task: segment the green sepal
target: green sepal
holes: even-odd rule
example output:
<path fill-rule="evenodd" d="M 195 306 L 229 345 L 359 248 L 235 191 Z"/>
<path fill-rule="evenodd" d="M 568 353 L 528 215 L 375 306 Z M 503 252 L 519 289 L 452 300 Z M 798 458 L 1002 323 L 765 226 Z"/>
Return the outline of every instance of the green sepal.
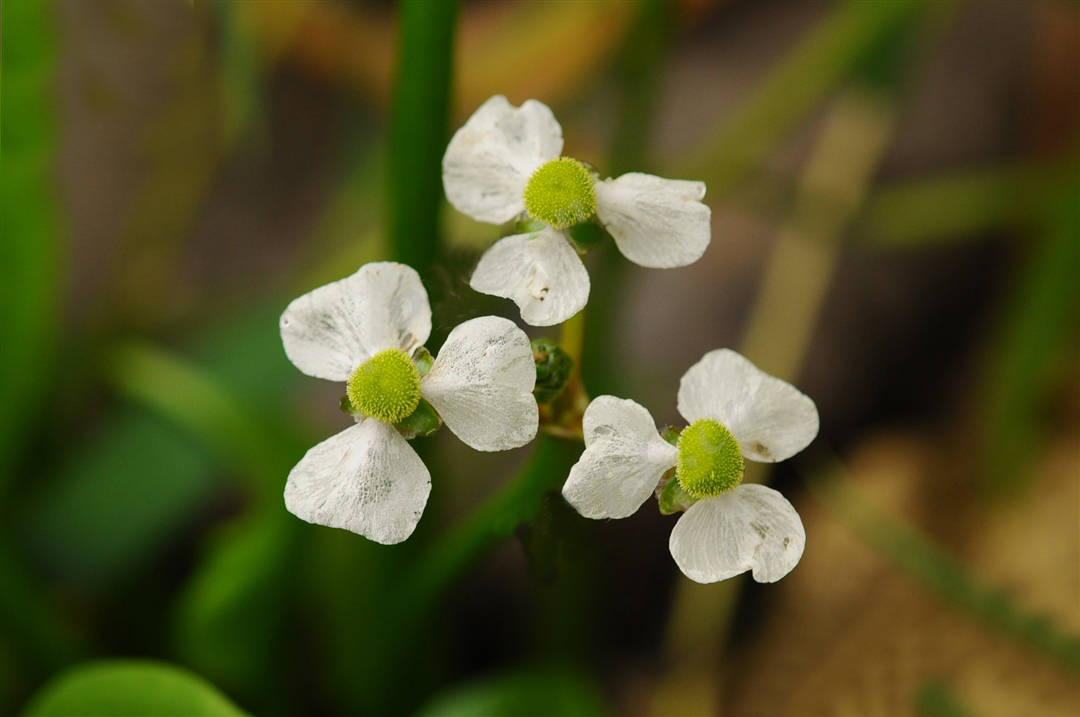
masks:
<path fill-rule="evenodd" d="M 342 396 L 339 402 L 339 409 L 344 413 L 351 416 L 355 416 L 360 412 L 352 405 L 347 394 Z"/>
<path fill-rule="evenodd" d="M 667 425 L 661 429 L 660 434 L 663 439 L 674 446 L 678 446 L 678 441 L 682 431 L 681 429 L 671 425 Z"/>
<path fill-rule="evenodd" d="M 537 233 L 543 229 L 548 225 L 531 217 L 526 214 L 515 223 L 515 234 Z"/>
<path fill-rule="evenodd" d="M 427 348 L 423 346 L 419 346 L 413 353 L 411 358 L 417 369 L 420 377 L 424 377 L 430 370 L 435 359 Z"/>
<path fill-rule="evenodd" d="M 421 398 L 417 407 L 410 415 L 398 423 L 394 425 L 401 435 L 408 440 L 418 437 L 427 437 L 437 432 L 442 425 L 442 419 L 431 405 L 425 400 Z"/>
<path fill-rule="evenodd" d="M 536 381 L 534 391 L 534 395 L 538 403 L 543 404 L 552 402 L 561 394 L 573 372 L 574 363 L 572 358 L 553 341 L 547 338 L 536 338 L 531 343 L 536 369 Z"/>
<path fill-rule="evenodd" d="M 593 221 L 589 221 L 575 225 L 567 229 L 566 233 L 570 239 L 572 244 L 579 254 L 584 255 L 606 239 L 608 234 L 604 228 L 599 224 Z"/>
<path fill-rule="evenodd" d="M 675 475 L 675 471 L 671 469 L 662 479 L 656 490 L 656 495 L 659 509 L 662 514 L 667 515 L 685 511 L 698 500 L 684 490 Z"/>

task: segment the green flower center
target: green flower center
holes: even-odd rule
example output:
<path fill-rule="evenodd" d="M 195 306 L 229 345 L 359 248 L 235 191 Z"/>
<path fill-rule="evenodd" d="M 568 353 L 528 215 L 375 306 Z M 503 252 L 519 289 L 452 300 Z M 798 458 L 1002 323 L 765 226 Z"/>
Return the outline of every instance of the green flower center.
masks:
<path fill-rule="evenodd" d="M 356 369 L 347 384 L 347 395 L 352 406 L 363 414 L 391 424 L 398 423 L 413 413 L 420 401 L 420 375 L 409 356 L 401 349 L 386 349 L 376 354 Z"/>
<path fill-rule="evenodd" d="M 524 192 L 525 208 L 531 217 L 560 230 L 584 222 L 594 214 L 597 202 L 593 179 L 588 169 L 580 162 L 572 158 L 562 157 L 543 164 L 531 175 Z"/>
<path fill-rule="evenodd" d="M 676 471 L 677 479 L 684 490 L 695 498 L 715 497 L 741 483 L 744 471 L 744 459 L 738 443 L 727 427 L 712 419 L 700 419 L 682 431 L 677 444 L 678 456 Z"/>

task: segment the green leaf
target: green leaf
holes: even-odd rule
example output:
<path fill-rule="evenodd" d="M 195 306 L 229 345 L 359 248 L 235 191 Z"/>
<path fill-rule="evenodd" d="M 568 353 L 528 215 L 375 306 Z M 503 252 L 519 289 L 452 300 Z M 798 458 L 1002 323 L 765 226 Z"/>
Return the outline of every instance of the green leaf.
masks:
<path fill-rule="evenodd" d="M 77 667 L 49 683 L 35 696 L 24 713 L 24 717 L 180 717 L 240 717 L 245 714 L 209 683 L 194 674 L 170 665 L 146 661 L 105 661 Z"/>
<path fill-rule="evenodd" d="M 419 713 L 419 717 L 531 717 L 537 715 L 548 717 L 601 717 L 607 713 L 595 688 L 583 677 L 571 671 L 547 669 L 503 675 L 456 689 L 437 698 Z"/>
<path fill-rule="evenodd" d="M 26 539 L 37 562 L 62 579 L 96 587 L 106 585 L 156 552 L 214 488 L 213 460 L 208 453 L 165 421 L 141 410 L 130 410 L 111 420 L 81 445 L 72 446 L 69 458 L 43 493 L 24 510 Z"/>
<path fill-rule="evenodd" d="M 61 578 L 97 587 L 111 583 L 159 551 L 207 499 L 222 488 L 222 463 L 229 462 L 245 479 L 253 497 L 280 506 L 280 490 L 289 469 L 309 443 L 291 435 L 264 437 L 261 428 L 270 417 L 289 415 L 286 406 L 300 374 L 287 362 L 281 349 L 276 320 L 279 306 L 248 311 L 206 332 L 197 343 L 198 366 L 142 344 L 132 344 L 108 357 L 123 364 L 108 366 L 106 372 L 128 396 L 153 409 L 129 408 L 107 419 L 94 435 L 70 448 L 69 456 L 23 513 L 24 531 L 39 562 Z M 225 489 L 241 487 L 240 482 L 224 483 Z M 233 399 L 220 395 L 225 386 Z"/>
<path fill-rule="evenodd" d="M 280 505 L 276 511 L 228 525 L 209 547 L 207 556 L 185 588 L 177 604 L 173 641 L 182 659 L 235 694 L 269 704 L 277 686 L 265 683 L 281 653 L 280 637 L 292 565 L 296 556 L 295 521 Z"/>

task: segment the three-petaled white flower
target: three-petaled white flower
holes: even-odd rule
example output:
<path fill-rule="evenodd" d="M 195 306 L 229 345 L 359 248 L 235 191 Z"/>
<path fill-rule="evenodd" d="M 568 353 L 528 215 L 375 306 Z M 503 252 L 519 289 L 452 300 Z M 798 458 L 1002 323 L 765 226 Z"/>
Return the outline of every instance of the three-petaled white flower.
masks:
<path fill-rule="evenodd" d="M 524 213 L 547 226 L 537 231 L 502 238 L 483 255 L 469 282 L 479 292 L 511 299 L 519 306 L 523 320 L 535 326 L 555 325 L 578 313 L 587 303 L 590 284 L 584 265 L 562 230 L 597 216 L 626 258 L 648 268 L 670 268 L 688 265 L 701 257 L 711 240 L 710 209 L 701 202 L 706 190 L 703 182 L 666 179 L 636 172 L 602 180 L 578 160 L 560 156 L 563 145 L 562 129 L 547 106 L 532 99 L 515 108 L 500 94 L 486 101 L 452 137 L 443 159 L 443 183 L 449 202 L 461 212 L 479 221 L 502 224 Z"/>
<path fill-rule="evenodd" d="M 760 462 L 779 462 L 803 450 L 817 434 L 820 419 L 813 401 L 786 382 L 766 374 L 736 352 L 722 348 L 708 353 L 682 376 L 676 407 L 690 425 L 681 432 L 676 447 L 661 438 L 647 409 L 632 401 L 603 395 L 591 402 L 583 418 L 586 449 L 571 471 L 562 494 L 582 515 L 593 519 L 629 517 L 652 495 L 663 475 L 674 467 L 674 479 L 693 503 L 679 519 L 670 536 L 669 549 L 677 565 L 687 577 L 702 584 L 723 580 L 749 570 L 757 582 L 775 582 L 792 570 L 804 552 L 805 534 L 800 518 L 789 502 L 778 492 L 762 485 L 742 484 L 743 457 Z"/>
<path fill-rule="evenodd" d="M 535 366 L 528 337 L 511 321 L 491 315 L 466 321 L 451 331 L 434 362 L 421 348 L 431 332 L 431 314 L 427 294 L 416 271 L 407 266 L 390 262 L 365 264 L 355 274 L 311 291 L 291 302 L 279 320 L 286 356 L 306 375 L 347 383 L 347 393 L 357 423 L 310 449 L 289 474 L 283 498 L 289 511 L 307 522 L 346 529 L 383 544 L 400 543 L 412 534 L 431 492 L 429 471 L 394 425 L 409 417 L 425 399 L 457 437 L 476 450 L 491 451 L 515 448 L 533 440 L 538 430 L 538 408 L 534 398 Z"/>

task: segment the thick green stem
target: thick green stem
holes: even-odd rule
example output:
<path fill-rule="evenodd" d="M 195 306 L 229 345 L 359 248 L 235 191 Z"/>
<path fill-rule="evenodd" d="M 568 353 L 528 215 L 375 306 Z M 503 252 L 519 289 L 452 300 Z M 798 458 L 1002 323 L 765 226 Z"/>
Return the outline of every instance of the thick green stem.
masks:
<path fill-rule="evenodd" d="M 399 60 L 390 131 L 388 228 L 393 259 L 412 266 L 425 275 L 437 259 L 440 243 L 438 214 L 442 199 L 441 160 L 446 144 L 452 62 L 452 50 L 457 4 L 456 0 L 404 0 L 400 7 L 400 37 Z"/>
<path fill-rule="evenodd" d="M 410 617 L 422 616 L 453 579 L 498 541 L 512 535 L 517 526 L 532 519 L 545 495 L 561 486 L 573 461 L 580 449 L 579 444 L 542 435 L 537 438 L 535 448 L 527 464 L 517 476 L 449 532 L 445 537 L 432 545 L 405 577 L 401 591 L 402 604 L 409 607 L 403 611 L 415 613 Z"/>

